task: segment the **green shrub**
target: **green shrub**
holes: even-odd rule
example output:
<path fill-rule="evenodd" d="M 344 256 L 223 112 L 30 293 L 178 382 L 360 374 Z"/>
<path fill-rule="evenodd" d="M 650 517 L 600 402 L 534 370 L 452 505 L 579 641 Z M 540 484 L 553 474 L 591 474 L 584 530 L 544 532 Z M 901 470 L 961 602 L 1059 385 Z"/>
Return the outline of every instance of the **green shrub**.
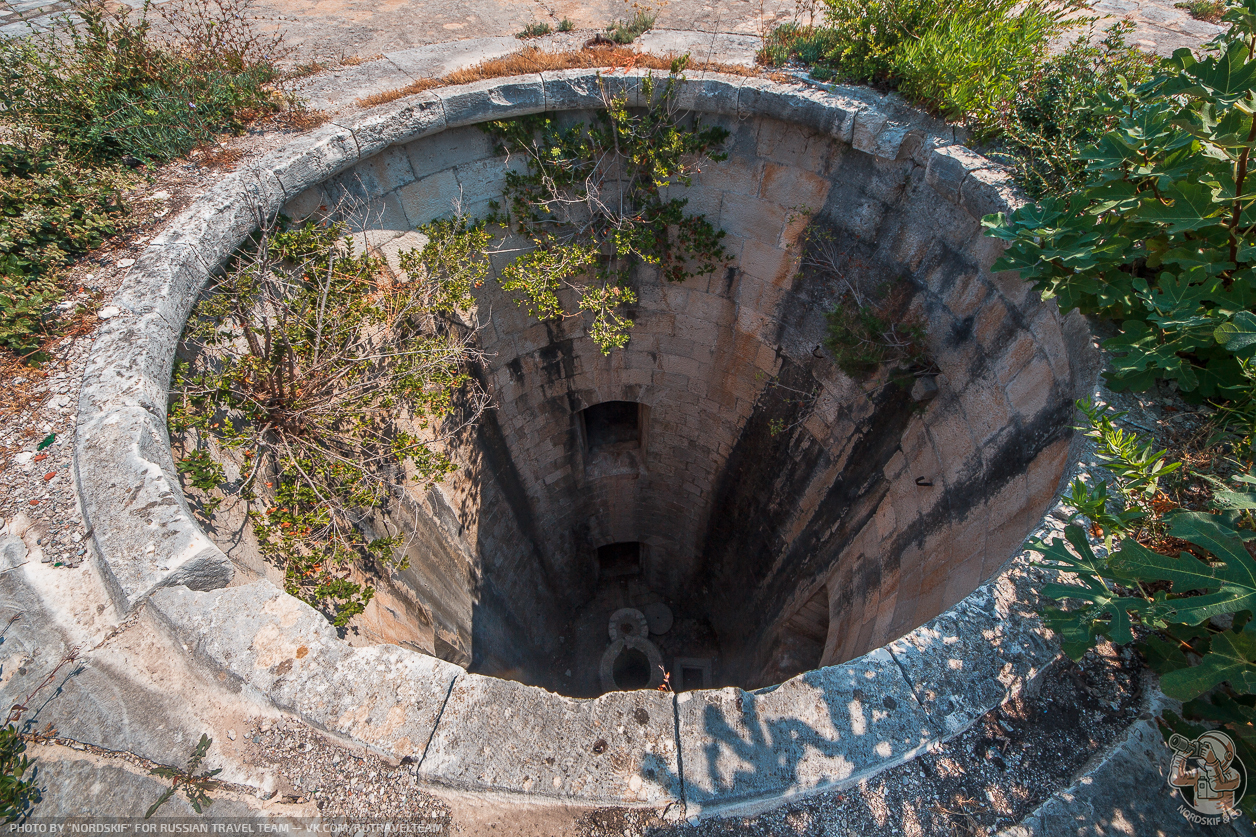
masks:
<path fill-rule="evenodd" d="M 608 27 L 609 39 L 617 44 L 624 45 L 630 44 L 640 35 L 652 28 L 657 18 L 657 13 L 649 9 L 638 9 L 631 20 L 625 21 L 617 21 Z"/>
<path fill-rule="evenodd" d="M 267 228 L 196 305 L 185 335 L 201 349 L 193 361 L 176 365 L 169 419 L 172 436 L 192 427 L 215 439 L 221 449 L 240 451 L 245 473 L 237 485 L 223 487 L 249 500 L 260 495 L 269 501 L 248 511 L 262 554 L 284 570 L 286 591 L 325 612 L 341 628 L 370 602 L 374 589 L 350 580 L 350 567 L 359 560 L 404 569 L 406 561 L 393 555 L 398 539 L 365 537 L 362 525 L 373 510 L 402 491 L 408 480 L 430 483 L 454 468 L 439 446 L 441 421 L 454 410 L 454 393 L 465 392 L 468 345 L 448 329 L 432 327 L 432 316 L 450 313 L 465 297 L 475 279 L 458 272 L 446 286 L 432 259 L 424 259 L 411 282 L 391 282 L 379 257 L 354 254 L 343 225 L 307 223 L 291 229 Z M 223 483 L 223 467 L 198 450 L 181 460 L 179 469 L 204 491 Z"/>
<path fill-rule="evenodd" d="M 849 301 L 843 301 L 826 315 L 828 328 L 825 344 L 835 356 L 835 362 L 842 371 L 854 378 L 861 380 L 885 365 L 909 369 L 926 363 L 924 347 L 924 329 L 918 324 L 895 323 L 871 306 L 857 307 Z"/>
<path fill-rule="evenodd" d="M 570 32 L 575 29 L 575 24 L 568 18 L 564 17 L 560 22 L 556 30 L 561 33 Z"/>
<path fill-rule="evenodd" d="M 67 17 L 45 31 L 26 38 L 0 41 L 0 107 L 7 128 L 32 142 L 52 142 L 80 160 L 105 163 L 131 158 L 161 163 L 170 160 L 225 131 L 240 131 L 250 117 L 277 109 L 277 99 L 267 85 L 276 78 L 277 41 L 257 39 L 242 23 L 248 0 L 190 0 L 162 11 L 175 35 L 166 41 L 155 36 L 146 7 L 134 18 L 124 6 L 114 10 L 99 0 L 82 0 L 71 7 L 82 22 L 76 27 Z"/>
<path fill-rule="evenodd" d="M 136 16 L 98 0 L 72 3 L 77 25 L 69 15 L 26 38 L 0 39 L 0 215 L 0 349 L 38 358 L 38 346 L 57 331 L 52 308 L 62 299 L 61 274 L 76 258 L 100 245 L 125 225 L 121 189 L 131 182 L 126 166 L 171 160 L 226 131 L 239 131 L 250 121 L 279 107 L 282 98 L 270 87 L 281 52 L 279 38 L 254 34 L 247 21 L 248 0 L 177 0 L 162 7 L 164 36 L 156 35 L 146 7 Z"/>
<path fill-rule="evenodd" d="M 911 29 L 913 35 L 898 43 L 888 57 L 888 71 L 902 93 L 951 118 L 966 119 L 981 127 L 993 123 L 1041 61 L 1051 40 L 1065 27 L 1059 10 L 1042 3 L 1022 3 L 1011 0 L 997 0 L 988 5 L 963 3 L 939 4 L 938 17 Z"/>
<path fill-rule="evenodd" d="M 823 61 L 851 81 L 892 81 L 903 78 L 933 91 L 930 97 L 941 104 L 953 97 L 945 91 L 958 86 L 988 85 L 999 90 L 1006 85 L 1008 75 L 1018 72 L 1026 54 L 1040 53 L 1053 35 L 1063 30 L 1065 5 L 1047 0 L 989 0 L 826 0 L 825 24 L 799 38 L 796 53 L 802 61 L 805 50 L 824 44 Z"/>
<path fill-rule="evenodd" d="M 97 247 L 122 227 L 124 210 L 119 191 L 126 178 L 112 171 L 96 171 L 73 165 L 47 148 L 35 152 L 0 144 L 0 347 L 24 356 L 32 352 L 56 329 L 49 312 L 64 296 L 58 280 L 61 271 L 77 257 Z"/>
<path fill-rule="evenodd" d="M 34 805 L 41 801 L 42 793 L 38 783 L 38 769 L 31 766 L 30 760 L 25 756 L 26 744 L 17 725 L 11 722 L 0 728 L 0 818 L 5 824 L 23 821 L 29 814 Z"/>
<path fill-rule="evenodd" d="M 626 97 L 607 97 L 606 109 L 598 112 L 593 122 L 564 127 L 549 116 L 541 115 L 485 125 L 499 151 L 520 156 L 528 163 L 526 172 L 507 172 L 504 221 L 532 242 L 532 247 L 501 271 L 502 288 L 515 294 L 533 315 L 545 319 L 588 314 L 591 319 L 590 334 L 605 354 L 626 344 L 633 323 L 623 311 L 637 299 L 628 282 L 639 265 L 655 266 L 668 282 L 711 273 L 728 261 L 720 232 L 702 215 L 685 214 L 686 198 L 675 197 L 675 186 L 688 186 L 703 159 L 722 160 L 726 129 L 681 121 L 676 100 L 679 60 L 664 85 L 651 78 L 642 79 L 642 96 L 654 104 L 642 113 L 629 109 Z M 578 294 L 577 311 L 565 311 L 559 296 L 566 289 Z"/>
<path fill-rule="evenodd" d="M 1174 4 L 1175 8 L 1186 10 L 1195 19 L 1211 23 L 1216 23 L 1222 19 L 1226 11 L 1227 5 L 1225 0 L 1189 0 L 1189 2 L 1179 2 Z"/>
<path fill-rule="evenodd" d="M 1172 381 L 1191 398 L 1236 398 L 1250 392 L 1256 345 L 1256 245 L 1256 198 L 1249 173 L 1256 126 L 1250 103 L 1256 94 L 1256 0 L 1244 0 L 1244 6 L 1229 16 L 1233 25 L 1219 42 L 1219 52 L 1201 61 L 1180 49 L 1154 79 L 1131 92 L 1129 110 L 1081 156 L 1086 160 L 1086 183 L 1073 193 L 1024 207 L 1007 220 L 1002 215 L 985 220 L 992 234 L 1011 243 L 996 268 L 1016 270 L 1066 311 L 1072 308 L 1119 323 L 1120 334 L 1103 342 L 1111 354 L 1108 382 L 1116 389 L 1146 390 L 1158 380 Z"/>
<path fill-rule="evenodd" d="M 804 26 L 793 23 L 787 23 L 775 28 L 765 37 L 764 45 L 758 56 L 759 62 L 771 66 L 781 66 L 793 60 L 809 65 L 820 64 L 825 61 L 828 53 L 839 45 L 836 33 L 826 27 Z"/>
<path fill-rule="evenodd" d="M 1059 55 L 1050 58 L 1036 67 L 1018 88 L 1011 100 L 982 126 L 983 134 L 997 138 L 988 155 L 1010 166 L 1019 185 L 1033 198 L 1070 193 L 1081 187 L 1085 179 L 1085 162 L 1081 156 L 1082 149 L 1093 143 L 1115 123 L 1130 102 L 1132 89 L 1149 80 L 1159 59 L 1127 44 L 1126 39 L 1134 24 L 1123 21 L 1108 28 L 1103 39 L 1093 46 L 1085 35 L 1076 39 Z"/>
<path fill-rule="evenodd" d="M 516 34 L 516 38 L 525 39 L 544 36 L 550 34 L 551 28 L 548 23 L 540 22 L 530 23 L 525 26 L 524 30 Z"/>

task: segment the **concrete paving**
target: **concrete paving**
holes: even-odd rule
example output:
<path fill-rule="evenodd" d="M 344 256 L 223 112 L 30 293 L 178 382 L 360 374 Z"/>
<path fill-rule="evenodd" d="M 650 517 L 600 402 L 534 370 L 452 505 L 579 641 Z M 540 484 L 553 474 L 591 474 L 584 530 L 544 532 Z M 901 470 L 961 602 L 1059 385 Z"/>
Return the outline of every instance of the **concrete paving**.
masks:
<path fill-rule="evenodd" d="M 617 0 L 357 0 L 253 0 L 250 14 L 264 27 L 283 31 L 287 44 L 294 49 L 292 61 L 339 64 L 346 60 L 371 59 L 402 50 L 461 39 L 514 36 L 530 23 L 547 23 L 555 28 L 566 18 L 579 30 L 593 30 L 632 15 L 632 4 Z M 737 34 L 749 39 L 748 46 L 779 24 L 795 20 L 809 21 L 807 14 L 798 11 L 808 3 L 783 0 L 663 0 L 656 22 L 657 29 Z M 1222 27 L 1195 20 L 1169 0 L 1095 0 L 1090 5 L 1100 28 L 1123 19 L 1136 24 L 1130 42 L 1165 56 L 1182 47 L 1194 47 L 1214 37 Z M 0 37 L 18 37 L 47 25 L 51 18 L 70 10 L 66 0 L 0 0 Z M 666 43 L 650 44 L 651 49 L 667 49 Z M 139 7 L 137 0 L 122 0 L 128 6 Z M 177 0 L 158 0 L 157 7 Z"/>

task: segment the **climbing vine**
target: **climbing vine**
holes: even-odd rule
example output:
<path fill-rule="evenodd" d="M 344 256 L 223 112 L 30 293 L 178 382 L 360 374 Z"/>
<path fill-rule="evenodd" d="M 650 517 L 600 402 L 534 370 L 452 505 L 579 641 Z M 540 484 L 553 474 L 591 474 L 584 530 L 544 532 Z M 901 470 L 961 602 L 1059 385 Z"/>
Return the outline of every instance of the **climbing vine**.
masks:
<path fill-rule="evenodd" d="M 720 147 L 729 134 L 725 129 L 682 119 L 677 97 L 681 60 L 661 85 L 649 76 L 642 80 L 641 96 L 652 105 L 639 111 L 629 107 L 626 95 L 605 96 L 606 108 L 591 122 L 563 127 L 559 120 L 544 114 L 485 125 L 499 153 L 525 160 L 526 170 L 508 172 L 503 204 L 489 221 L 500 223 L 529 242 L 501 272 L 500 282 L 534 316 L 545 320 L 590 315 L 590 335 L 604 353 L 626 345 L 633 323 L 624 310 L 637 299 L 629 284 L 635 267 L 649 264 L 673 283 L 712 272 L 729 260 L 721 242 L 725 235 L 700 214 L 685 214 L 687 199 L 675 196 L 675 188 L 690 185 L 703 162 L 727 159 Z M 573 309 L 563 305 L 562 291 L 574 291 L 577 301 Z"/>

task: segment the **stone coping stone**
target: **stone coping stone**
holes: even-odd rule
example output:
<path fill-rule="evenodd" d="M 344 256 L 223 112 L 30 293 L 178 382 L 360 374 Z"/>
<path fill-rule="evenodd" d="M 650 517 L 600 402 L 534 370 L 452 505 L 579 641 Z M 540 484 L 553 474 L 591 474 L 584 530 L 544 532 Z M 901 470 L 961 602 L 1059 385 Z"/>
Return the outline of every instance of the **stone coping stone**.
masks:
<path fill-rule="evenodd" d="M 908 680 L 919 704 L 930 714 L 946 738 L 957 734 L 1021 689 L 1059 656 L 1059 650 L 1032 609 L 1026 614 L 1025 604 L 1038 601 L 1027 556 L 1018 556 L 998 577 L 984 584 L 947 611 L 885 647 Z"/>
<path fill-rule="evenodd" d="M 185 649 L 214 669 L 265 695 L 275 706 L 294 713 L 320 728 L 350 736 L 382 752 L 418 760 L 432 736 L 451 685 L 462 670 L 451 663 L 390 645 L 355 648 L 340 640 L 334 627 L 317 611 L 264 580 L 252 584 L 206 592 L 172 587 L 156 592 L 150 599 L 152 607 L 170 624 Z"/>
<path fill-rule="evenodd" d="M 853 661 L 808 672 L 777 686 L 751 693 L 735 688 L 684 692 L 677 696 L 680 744 L 684 772 L 687 813 L 692 817 L 710 809 L 745 808 L 748 801 L 777 799 L 842 787 L 905 761 L 941 737 L 933 721 L 913 696 L 911 686 L 886 649 L 877 649 Z"/>
<path fill-rule="evenodd" d="M 490 789 L 602 805 L 659 807 L 682 801 L 676 742 L 672 695 L 654 690 L 612 692 L 592 700 L 564 697 L 536 687 L 490 677 L 468 674 L 457 679 L 419 772 L 421 777 L 459 789 Z"/>
<path fill-rule="evenodd" d="M 177 480 L 165 423 L 166 398 L 177 340 L 192 305 L 211 273 L 241 244 L 258 217 L 274 213 L 287 201 L 392 145 L 457 126 L 551 110 L 588 108 L 606 90 L 641 105 L 641 79 L 656 73 L 587 70 L 501 79 L 418 94 L 314 130 L 245 171 L 227 176 L 167 227 L 129 271 L 119 298 L 123 312 L 100 329 L 85 372 L 75 448 L 75 477 L 95 560 L 121 612 L 150 603 L 195 659 L 308 722 L 397 757 L 413 757 L 430 780 L 462 788 L 600 804 L 660 806 L 682 799 L 696 812 L 760 803 L 868 777 L 963 729 L 999 702 L 1056 652 L 1021 597 L 1026 587 L 1004 572 L 956 607 L 894 644 L 842 665 L 816 670 L 758 694 L 726 689 L 671 696 L 644 690 L 579 701 L 520 684 L 468 674 L 451 664 L 394 646 L 350 648 L 319 613 L 265 581 L 232 587 L 233 565 L 195 523 Z M 761 79 L 703 73 L 681 83 L 680 96 L 705 112 L 732 116 L 758 114 L 796 121 L 886 161 L 910 157 L 925 168 L 938 196 L 972 213 L 1010 209 L 1018 202 L 1001 171 L 955 143 L 953 132 L 922 116 L 913 121 L 898 101 L 866 90 L 779 84 Z M 967 677 L 952 666 L 962 655 Z"/>

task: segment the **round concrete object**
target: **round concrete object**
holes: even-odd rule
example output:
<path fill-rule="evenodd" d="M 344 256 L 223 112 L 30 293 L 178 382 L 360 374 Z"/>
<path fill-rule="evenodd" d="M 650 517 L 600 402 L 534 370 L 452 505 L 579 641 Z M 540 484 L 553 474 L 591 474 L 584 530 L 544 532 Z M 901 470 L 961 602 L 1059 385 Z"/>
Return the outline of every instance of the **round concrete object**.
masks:
<path fill-rule="evenodd" d="M 642 610 L 647 621 L 650 635 L 661 635 L 667 633 L 673 625 L 673 615 L 671 610 L 664 602 L 654 602 L 643 605 Z"/>
<path fill-rule="evenodd" d="M 602 657 L 599 669 L 599 676 L 604 692 L 640 689 L 657 689 L 664 681 L 664 667 L 660 651 L 654 643 L 641 637 L 629 636 L 613 641 L 606 649 Z"/>
<path fill-rule="evenodd" d="M 650 633 L 646 616 L 639 610 L 632 608 L 621 608 L 613 613 L 609 620 L 608 629 L 609 637 L 612 642 L 632 637 L 645 638 Z"/>

